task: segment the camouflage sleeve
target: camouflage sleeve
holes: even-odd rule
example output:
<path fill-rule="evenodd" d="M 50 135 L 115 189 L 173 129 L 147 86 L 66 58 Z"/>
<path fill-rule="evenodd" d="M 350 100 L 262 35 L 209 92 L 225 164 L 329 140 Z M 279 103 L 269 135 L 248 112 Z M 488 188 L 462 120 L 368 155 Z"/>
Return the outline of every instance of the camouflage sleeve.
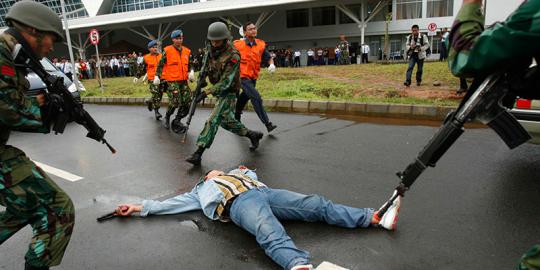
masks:
<path fill-rule="evenodd" d="M 226 64 L 220 78 L 220 81 L 215 84 L 211 87 L 208 88 L 204 91 L 208 94 L 211 94 L 215 96 L 218 96 L 230 88 L 236 76 L 239 71 L 240 63 L 240 56 L 237 54 L 233 54 Z"/>
<path fill-rule="evenodd" d="M 41 112 L 38 104 L 35 98 L 30 98 L 26 97 L 18 89 L 18 79 L 10 53 L 4 48 L 0 47 L 0 121 L 3 126 L 8 126 L 11 130 L 31 132 L 41 132 L 45 133 L 49 131 L 44 126 L 41 117 Z"/>
<path fill-rule="evenodd" d="M 464 4 L 454 22 L 449 38 L 449 67 L 454 75 L 462 77 L 472 77 L 476 75 L 489 74 L 503 66 L 508 66 L 513 62 L 527 57 L 532 58 L 533 54 L 538 51 L 538 44 L 540 44 L 540 29 L 536 22 L 540 16 L 540 0 L 530 0 L 525 2 L 503 23 L 499 23 L 484 32 L 484 18 L 479 4 Z"/>
<path fill-rule="evenodd" d="M 160 78 L 161 78 L 163 68 L 166 63 L 166 56 L 165 51 L 163 51 L 162 56 L 159 62 L 156 70 L 156 74 L 155 75 Z"/>

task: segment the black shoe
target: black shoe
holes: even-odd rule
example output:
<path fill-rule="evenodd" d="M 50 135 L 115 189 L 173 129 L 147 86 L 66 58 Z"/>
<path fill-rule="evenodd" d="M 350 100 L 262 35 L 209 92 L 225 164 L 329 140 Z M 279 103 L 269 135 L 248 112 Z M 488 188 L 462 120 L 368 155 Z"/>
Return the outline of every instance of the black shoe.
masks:
<path fill-rule="evenodd" d="M 203 151 L 204 153 L 205 148 L 201 147 L 199 147 L 191 156 L 186 159 L 186 161 L 196 166 L 199 166 L 201 163 L 202 157 Z"/>
<path fill-rule="evenodd" d="M 165 117 L 163 125 L 165 129 L 170 129 L 170 123 L 169 125 L 170 119 L 170 115 L 167 114 Z"/>
<path fill-rule="evenodd" d="M 278 127 L 271 122 L 268 122 L 266 125 L 266 126 L 268 133 L 269 133 Z"/>
<path fill-rule="evenodd" d="M 151 100 L 146 100 L 145 102 L 147 106 L 147 109 L 151 112 L 153 109 L 153 105 Z"/>
<path fill-rule="evenodd" d="M 241 122 L 241 113 L 235 112 L 235 116 L 234 117 L 237 121 Z"/>
<path fill-rule="evenodd" d="M 417 83 L 417 86 L 421 86 L 421 82 L 419 80 Z"/>
<path fill-rule="evenodd" d="M 187 130 L 187 126 L 181 122 L 181 118 L 177 117 L 174 117 L 176 118 L 172 121 L 171 126 L 172 131 L 176 133 L 181 134 L 185 133 Z"/>
<path fill-rule="evenodd" d="M 406 81 L 404 82 L 404 86 L 408 87 L 412 84 L 410 82 Z"/>
<path fill-rule="evenodd" d="M 262 139 L 263 135 L 262 133 L 257 131 L 252 131 L 250 129 L 246 135 L 250 140 L 252 145 L 251 145 L 250 149 L 253 150 L 257 149 L 258 148 L 260 139 Z"/>
<path fill-rule="evenodd" d="M 456 94 L 461 94 L 467 92 L 468 89 L 464 88 L 462 88 L 458 90 L 457 89 Z"/>
<path fill-rule="evenodd" d="M 155 119 L 159 121 L 162 117 L 163 116 L 159 113 L 159 109 L 157 107 L 155 110 Z"/>
<path fill-rule="evenodd" d="M 25 268 L 23 269 L 28 270 L 49 270 L 49 267 L 45 266 L 41 267 L 38 267 L 30 265 L 26 262 L 25 264 Z"/>

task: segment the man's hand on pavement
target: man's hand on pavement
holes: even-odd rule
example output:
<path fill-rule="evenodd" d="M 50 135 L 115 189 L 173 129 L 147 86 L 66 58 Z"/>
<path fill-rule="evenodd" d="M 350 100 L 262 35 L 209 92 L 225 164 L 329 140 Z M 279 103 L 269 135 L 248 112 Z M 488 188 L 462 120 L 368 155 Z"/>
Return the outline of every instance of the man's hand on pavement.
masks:
<path fill-rule="evenodd" d="M 124 204 L 118 206 L 115 211 L 118 216 L 129 216 L 136 212 L 138 212 L 142 211 L 142 205 L 128 204 Z"/>

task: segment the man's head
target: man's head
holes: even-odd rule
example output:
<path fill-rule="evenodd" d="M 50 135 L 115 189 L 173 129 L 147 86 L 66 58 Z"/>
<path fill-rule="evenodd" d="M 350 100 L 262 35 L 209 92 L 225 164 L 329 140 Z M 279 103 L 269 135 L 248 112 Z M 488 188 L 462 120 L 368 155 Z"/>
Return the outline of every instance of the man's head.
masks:
<path fill-rule="evenodd" d="M 244 36 L 250 39 L 256 38 L 258 32 L 257 31 L 257 27 L 253 22 L 249 21 L 250 22 L 246 22 L 243 26 Z"/>
<path fill-rule="evenodd" d="M 345 35 L 341 34 L 339 37 L 341 41 L 345 41 L 346 40 Z"/>
<path fill-rule="evenodd" d="M 175 47 L 179 47 L 182 46 L 183 42 L 183 34 L 182 30 L 174 30 L 171 34 L 171 38 Z"/>
<path fill-rule="evenodd" d="M 156 40 L 153 40 L 148 43 L 148 49 L 152 54 L 156 54 L 157 52 L 157 45 L 158 45 Z"/>
<path fill-rule="evenodd" d="M 222 22 L 215 22 L 211 24 L 210 23 L 208 30 L 207 38 L 211 43 L 212 47 L 217 48 L 219 48 L 223 46 L 230 37 L 230 34 L 228 29 L 226 25 Z"/>
<path fill-rule="evenodd" d="M 419 27 L 418 25 L 414 25 L 411 27 L 411 31 L 414 36 L 418 36 L 419 34 Z"/>
<path fill-rule="evenodd" d="M 62 23 L 57 14 L 50 8 L 40 3 L 32 1 L 21 1 L 14 4 L 7 13 L 5 19 L 8 26 L 16 28 L 21 34 L 30 46 L 34 53 L 39 57 L 44 57 L 53 51 L 53 46 L 55 42 L 63 40 L 63 30 Z"/>

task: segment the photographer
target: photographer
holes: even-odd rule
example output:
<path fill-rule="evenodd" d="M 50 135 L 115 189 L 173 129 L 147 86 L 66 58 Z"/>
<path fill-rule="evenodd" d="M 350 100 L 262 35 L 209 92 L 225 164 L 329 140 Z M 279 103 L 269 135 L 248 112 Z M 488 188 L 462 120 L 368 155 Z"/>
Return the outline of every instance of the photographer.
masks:
<path fill-rule="evenodd" d="M 409 59 L 409 63 L 404 84 L 408 88 L 411 84 L 411 78 L 414 67 L 417 63 L 416 81 L 418 86 L 421 85 L 423 69 L 424 61 L 427 55 L 426 50 L 430 47 L 427 36 L 419 32 L 419 25 L 413 25 L 411 29 L 412 34 L 407 37 L 406 49 Z"/>

